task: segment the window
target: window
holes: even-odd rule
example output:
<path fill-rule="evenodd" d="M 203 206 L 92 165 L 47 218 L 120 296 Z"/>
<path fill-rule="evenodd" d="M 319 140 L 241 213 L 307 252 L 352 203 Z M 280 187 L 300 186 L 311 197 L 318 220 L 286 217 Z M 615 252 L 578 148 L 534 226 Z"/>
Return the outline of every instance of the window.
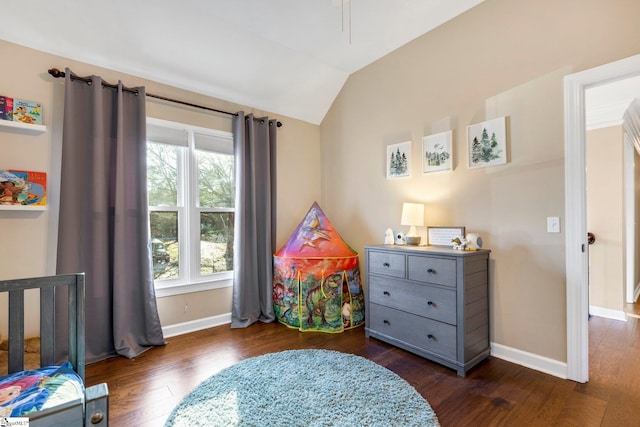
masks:
<path fill-rule="evenodd" d="M 231 286 L 233 263 L 234 219 L 235 206 L 233 141 L 231 133 L 202 128 L 148 118 L 147 127 L 147 177 L 152 253 L 155 284 L 158 296 Z"/>

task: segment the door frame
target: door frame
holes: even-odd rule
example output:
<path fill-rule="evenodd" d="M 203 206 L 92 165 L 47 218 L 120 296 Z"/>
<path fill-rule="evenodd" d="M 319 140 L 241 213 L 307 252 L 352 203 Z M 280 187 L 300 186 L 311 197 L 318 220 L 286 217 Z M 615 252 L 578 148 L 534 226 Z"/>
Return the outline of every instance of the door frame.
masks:
<path fill-rule="evenodd" d="M 588 316 L 589 310 L 588 295 L 588 257 L 586 203 L 586 160 L 585 137 L 586 133 L 585 110 L 585 89 L 640 75 L 640 54 L 567 76 L 564 80 L 565 158 L 565 208 L 566 224 L 565 231 L 567 322 L 567 378 L 579 382 L 587 382 L 589 377 L 588 342 Z"/>

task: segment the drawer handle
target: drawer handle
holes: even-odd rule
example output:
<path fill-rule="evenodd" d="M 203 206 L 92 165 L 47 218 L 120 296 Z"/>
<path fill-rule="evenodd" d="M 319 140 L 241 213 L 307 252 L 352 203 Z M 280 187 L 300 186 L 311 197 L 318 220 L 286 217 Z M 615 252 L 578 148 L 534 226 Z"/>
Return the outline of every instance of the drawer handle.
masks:
<path fill-rule="evenodd" d="M 428 334 L 427 337 L 432 340 L 435 340 L 435 336 L 432 334 Z"/>
<path fill-rule="evenodd" d="M 432 268 L 428 268 L 427 271 L 427 273 L 431 274 L 435 274 L 437 272 Z"/>
<path fill-rule="evenodd" d="M 387 320 L 383 320 L 383 323 L 387 325 L 390 325 L 390 322 Z"/>
<path fill-rule="evenodd" d="M 433 301 L 429 301 L 428 300 L 427 305 L 431 306 L 435 306 L 435 303 Z"/>
<path fill-rule="evenodd" d="M 387 267 L 388 268 L 390 267 L 390 263 L 386 262 L 384 264 L 383 262 L 383 267 Z"/>
<path fill-rule="evenodd" d="M 390 296 L 390 293 L 387 291 L 383 291 L 383 295 L 388 296 Z"/>

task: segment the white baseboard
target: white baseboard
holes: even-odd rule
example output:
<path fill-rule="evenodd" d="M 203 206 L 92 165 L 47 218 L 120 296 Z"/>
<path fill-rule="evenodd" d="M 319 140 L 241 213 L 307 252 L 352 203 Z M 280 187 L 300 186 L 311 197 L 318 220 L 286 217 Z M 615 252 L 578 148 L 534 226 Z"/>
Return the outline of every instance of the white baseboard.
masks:
<path fill-rule="evenodd" d="M 589 306 L 589 312 L 591 315 L 610 319 L 623 321 L 627 321 L 626 315 L 625 315 L 624 311 L 619 310 L 615 310 L 599 307 L 593 306 Z"/>
<path fill-rule="evenodd" d="M 520 365 L 567 380 L 567 363 L 545 357 L 492 342 L 491 345 L 491 356 L 501 359 Z"/>
<path fill-rule="evenodd" d="M 222 325 L 231 323 L 231 313 L 226 313 L 221 315 L 204 318 L 177 324 L 164 326 L 162 328 L 165 339 L 166 338 L 184 334 Z"/>

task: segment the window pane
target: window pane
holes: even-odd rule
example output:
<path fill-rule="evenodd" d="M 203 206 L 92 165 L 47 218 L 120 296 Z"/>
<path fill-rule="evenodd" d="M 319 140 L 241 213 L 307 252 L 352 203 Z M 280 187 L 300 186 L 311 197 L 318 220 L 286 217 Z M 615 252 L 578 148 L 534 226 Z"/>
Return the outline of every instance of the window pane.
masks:
<path fill-rule="evenodd" d="M 154 276 L 157 289 L 185 286 L 196 285 L 226 286 L 233 267 L 233 257 L 235 196 L 233 138 L 231 133 L 150 119 L 147 125 L 147 177 L 148 203 L 150 215 Z M 194 252 L 200 248 L 200 256 Z"/>
<path fill-rule="evenodd" d="M 179 277 L 178 213 L 175 211 L 152 211 L 150 214 L 150 227 L 152 243 L 152 254 L 154 275 L 154 279 L 171 279 Z"/>
<path fill-rule="evenodd" d="M 177 206 L 178 164 L 178 156 L 180 147 L 162 144 L 147 142 L 147 181 L 149 206 Z"/>
<path fill-rule="evenodd" d="M 233 155 L 198 150 L 198 174 L 199 196 L 199 206 L 207 208 L 234 208 L 234 160 Z"/>
<path fill-rule="evenodd" d="M 200 215 L 201 239 L 200 245 L 201 251 L 200 273 L 204 275 L 233 270 L 233 246 L 234 216 L 234 212 L 202 212 Z"/>

